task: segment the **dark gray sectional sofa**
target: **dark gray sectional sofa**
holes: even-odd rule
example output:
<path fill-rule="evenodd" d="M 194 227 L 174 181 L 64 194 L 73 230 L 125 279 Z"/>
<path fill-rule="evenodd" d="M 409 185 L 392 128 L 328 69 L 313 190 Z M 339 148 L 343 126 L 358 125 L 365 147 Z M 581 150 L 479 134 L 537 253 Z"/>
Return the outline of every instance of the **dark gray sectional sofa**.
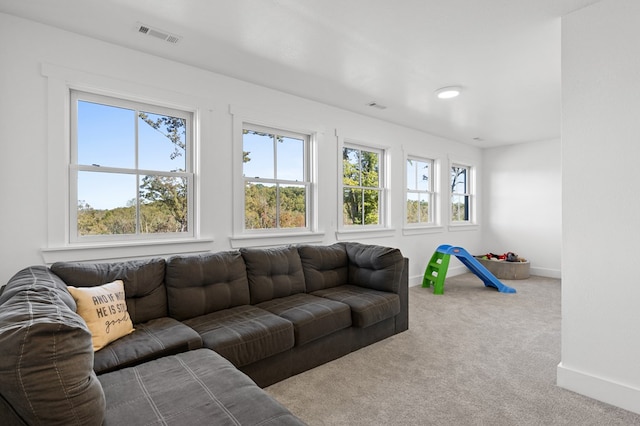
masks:
<path fill-rule="evenodd" d="M 3 424 L 110 424 L 144 425 L 161 424 L 304 424 L 261 388 L 408 329 L 407 262 L 398 249 L 355 243 L 338 243 L 327 246 L 298 245 L 268 249 L 254 249 L 111 263 L 56 263 L 50 267 L 36 266 L 19 271 L 0 292 L 0 418 Z M 124 281 L 127 308 L 136 330 L 94 353 L 89 330 L 76 312 L 75 302 L 65 286 L 87 287 L 100 285 L 120 278 Z"/>

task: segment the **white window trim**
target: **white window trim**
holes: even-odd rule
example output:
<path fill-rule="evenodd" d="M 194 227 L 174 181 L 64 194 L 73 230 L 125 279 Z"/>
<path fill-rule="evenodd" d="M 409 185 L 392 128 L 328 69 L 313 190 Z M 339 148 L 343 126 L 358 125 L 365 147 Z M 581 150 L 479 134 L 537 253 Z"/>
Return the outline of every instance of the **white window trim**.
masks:
<path fill-rule="evenodd" d="M 416 235 L 426 233 L 433 233 L 442 232 L 443 228 L 441 224 L 441 187 L 440 180 L 441 161 L 436 158 L 431 158 L 419 155 L 406 154 L 404 158 L 404 163 L 403 176 L 404 180 L 403 225 L 403 235 Z M 407 163 L 409 159 L 418 161 L 431 162 L 432 166 L 431 175 L 432 183 L 431 187 L 432 193 L 432 201 L 433 205 L 431 211 L 433 220 L 428 223 L 411 224 L 407 222 L 407 195 L 408 191 L 406 179 L 407 173 Z"/>
<path fill-rule="evenodd" d="M 42 248 L 43 259 L 46 264 L 61 261 L 111 260 L 125 258 L 203 252 L 212 249 L 213 237 L 203 238 L 199 233 L 199 216 L 197 212 L 200 197 L 199 166 L 199 142 L 202 123 L 200 118 L 202 109 L 214 108 L 205 100 L 161 88 L 147 86 L 142 83 L 121 80 L 43 62 L 40 73 L 47 79 L 47 140 L 48 214 L 46 246 Z M 70 194 L 69 190 L 70 180 L 69 173 L 71 145 L 70 98 L 70 90 L 83 91 L 186 111 L 193 113 L 193 172 L 196 177 L 193 187 L 195 201 L 194 205 L 193 236 L 177 238 L 168 237 L 163 239 L 74 243 L 70 242 Z"/>
<path fill-rule="evenodd" d="M 232 248 L 268 246 L 274 246 L 295 243 L 318 243 L 323 241 L 324 232 L 318 228 L 318 181 L 317 146 L 321 141 L 324 134 L 323 127 L 319 125 L 295 118 L 285 117 L 270 113 L 256 111 L 238 106 L 230 105 L 229 112 L 232 117 L 233 171 L 232 185 L 233 189 L 233 231 L 229 239 Z M 303 229 L 244 230 L 244 190 L 245 180 L 243 174 L 243 131 L 245 124 L 283 130 L 294 133 L 309 135 L 308 159 L 310 186 L 309 203 L 307 207 L 308 221 L 308 227 Z"/>
<path fill-rule="evenodd" d="M 344 137 L 336 128 L 336 136 L 338 140 L 337 153 L 338 174 L 337 178 L 337 221 L 336 240 L 341 241 L 346 241 L 356 238 L 368 238 L 389 237 L 395 235 L 395 230 L 390 225 L 391 221 L 390 200 L 390 147 L 383 145 L 370 142 L 364 142 L 356 138 Z M 379 151 L 381 153 L 380 180 L 382 186 L 381 193 L 382 194 L 379 209 L 381 217 L 380 223 L 375 225 L 344 225 L 343 208 L 343 148 L 350 147 Z"/>
<path fill-rule="evenodd" d="M 477 179 L 477 168 L 470 161 L 466 161 L 453 159 L 449 159 L 449 162 L 447 170 L 447 190 L 448 196 L 447 209 L 448 213 L 447 214 L 449 223 L 448 228 L 449 231 L 458 231 L 477 230 L 479 227 L 477 221 L 478 208 L 477 203 L 477 188 L 476 183 Z M 470 212 L 468 221 L 454 222 L 452 216 L 452 208 L 451 201 L 453 193 L 451 186 L 451 168 L 455 166 L 466 167 L 469 171 L 468 181 L 469 199 L 469 206 Z"/>

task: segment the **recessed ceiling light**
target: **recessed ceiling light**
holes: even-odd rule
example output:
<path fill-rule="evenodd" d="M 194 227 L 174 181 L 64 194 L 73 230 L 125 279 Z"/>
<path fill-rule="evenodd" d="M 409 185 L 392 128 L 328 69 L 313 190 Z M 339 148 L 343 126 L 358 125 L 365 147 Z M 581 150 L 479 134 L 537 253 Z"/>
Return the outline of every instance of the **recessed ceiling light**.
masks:
<path fill-rule="evenodd" d="M 435 91 L 436 95 L 439 99 L 447 99 L 454 98 L 460 95 L 462 89 L 458 86 L 446 86 L 448 87 L 443 87 Z"/>

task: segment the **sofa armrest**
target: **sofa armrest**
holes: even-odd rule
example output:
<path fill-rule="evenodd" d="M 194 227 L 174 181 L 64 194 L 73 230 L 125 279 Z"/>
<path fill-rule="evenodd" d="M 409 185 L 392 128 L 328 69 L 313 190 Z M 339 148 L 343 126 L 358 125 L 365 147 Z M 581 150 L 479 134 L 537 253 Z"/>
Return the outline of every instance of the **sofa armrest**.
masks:
<path fill-rule="evenodd" d="M 0 405 L 0 423 L 5 424 L 19 424 L 18 417 L 26 424 L 66 424 L 101 425 L 105 410 L 105 399 L 103 390 L 93 370 L 94 353 L 92 346 L 91 334 L 83 319 L 74 312 L 69 305 L 69 295 L 62 281 L 44 266 L 36 266 L 20 270 L 7 284 L 0 306 L 0 394 L 2 398 Z"/>
<path fill-rule="evenodd" d="M 398 294 L 400 299 L 400 305 L 401 309 L 399 314 L 396 317 L 395 332 L 398 333 L 408 330 L 409 322 L 409 318 L 408 311 L 409 313 L 408 300 L 408 273 L 409 267 L 408 263 L 409 261 L 408 257 L 403 259 L 404 266 L 401 278 L 400 283 Z"/>
<path fill-rule="evenodd" d="M 381 291 L 399 293 L 403 273 L 405 264 L 405 261 L 399 249 L 375 245 L 366 245 L 359 243 L 346 243 L 346 248 L 349 261 L 348 275 L 350 284 Z"/>

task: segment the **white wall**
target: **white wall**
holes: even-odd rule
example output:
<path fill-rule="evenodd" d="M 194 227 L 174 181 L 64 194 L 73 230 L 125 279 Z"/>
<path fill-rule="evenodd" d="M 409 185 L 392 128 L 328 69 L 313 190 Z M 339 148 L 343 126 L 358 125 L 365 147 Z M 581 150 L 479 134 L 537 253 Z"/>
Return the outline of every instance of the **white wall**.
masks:
<path fill-rule="evenodd" d="M 531 274 L 560 278 L 562 225 L 561 220 L 561 172 L 560 139 L 551 140 L 486 149 L 483 153 L 484 179 L 484 204 L 485 210 L 484 221 L 485 229 L 481 252 L 503 253 L 507 251 L 513 251 L 531 262 Z"/>
<path fill-rule="evenodd" d="M 226 77 L 6 15 L 0 14 L 0 138 L 3 160 L 0 170 L 2 208 L 0 214 L 0 283 L 4 283 L 22 267 L 43 263 L 42 249 L 59 244 L 59 206 L 67 205 L 66 199 L 58 203 L 58 197 L 65 197 L 64 191 L 49 191 L 49 187 L 60 187 L 57 159 L 66 156 L 64 136 L 58 129 L 65 128 L 48 106 L 61 101 L 50 87 L 41 70 L 54 68 L 54 74 L 66 68 L 77 77 L 130 89 L 132 93 L 151 98 L 162 98 L 166 95 L 187 100 L 203 111 L 200 160 L 201 238 L 214 240 L 204 246 L 213 251 L 229 249 L 233 220 L 231 182 L 232 176 L 232 122 L 229 106 L 313 123 L 323 130 L 318 153 L 319 160 L 320 230 L 324 232 L 323 243 L 336 241 L 338 150 L 336 129 L 345 136 L 389 147 L 391 163 L 391 212 L 393 232 L 390 236 L 364 239 L 354 236 L 353 240 L 399 247 L 410 260 L 410 277 L 413 285 L 420 281 L 427 261 L 434 249 L 441 243 L 460 245 L 474 252 L 480 249 L 482 229 L 450 232 L 445 225 L 439 232 L 406 236 L 402 229 L 405 153 L 436 158 L 443 163 L 442 178 L 446 178 L 448 159 L 468 161 L 479 167 L 478 194 L 482 198 L 482 154 L 478 149 L 416 131 Z M 442 217 L 446 226 L 446 206 L 443 202 Z M 461 270 L 452 262 L 453 271 Z"/>
<path fill-rule="evenodd" d="M 562 300 L 562 360 L 558 368 L 558 385 L 635 412 L 640 413 L 640 288 L 638 281 L 638 260 L 640 256 L 640 221 L 638 217 L 640 202 L 638 167 L 640 155 L 640 4 L 637 0 L 604 0 L 563 18 L 562 41 L 563 124 L 562 135 L 563 203 Z"/>

